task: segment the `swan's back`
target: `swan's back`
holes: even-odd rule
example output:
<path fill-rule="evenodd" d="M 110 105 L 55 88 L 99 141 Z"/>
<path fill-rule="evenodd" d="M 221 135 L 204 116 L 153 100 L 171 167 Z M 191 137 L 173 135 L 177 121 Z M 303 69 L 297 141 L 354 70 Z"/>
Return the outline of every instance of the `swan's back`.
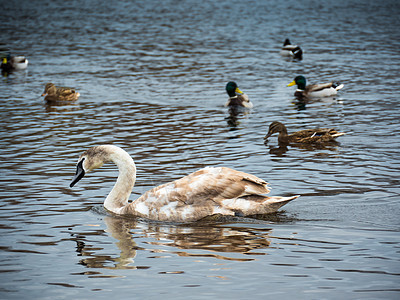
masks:
<path fill-rule="evenodd" d="M 206 167 L 182 178 L 177 180 L 154 188 L 148 191 L 139 198 L 125 207 L 122 212 L 124 214 L 134 214 L 151 219 L 180 221 L 197 220 L 215 214 L 233 215 L 240 210 L 237 201 L 241 201 L 240 208 L 243 208 L 243 201 L 247 201 L 245 205 L 250 209 L 254 206 L 263 202 L 270 197 L 260 196 L 256 195 L 268 194 L 269 190 L 265 181 L 253 175 L 231 169 L 224 167 Z M 234 205 L 238 206 L 237 210 Z"/>

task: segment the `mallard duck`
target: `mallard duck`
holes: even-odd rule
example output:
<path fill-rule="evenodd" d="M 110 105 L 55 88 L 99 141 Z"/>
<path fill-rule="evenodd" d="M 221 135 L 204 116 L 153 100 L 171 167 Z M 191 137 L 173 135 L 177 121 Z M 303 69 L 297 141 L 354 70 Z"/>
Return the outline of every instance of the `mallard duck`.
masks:
<path fill-rule="evenodd" d="M 228 100 L 225 104 L 226 108 L 228 106 L 241 106 L 247 108 L 251 108 L 253 107 L 253 103 L 249 100 L 248 96 L 241 91 L 238 87 L 236 83 L 236 82 L 231 81 L 227 83 L 226 87 L 226 91 L 229 96 Z"/>
<path fill-rule="evenodd" d="M 303 52 L 301 48 L 297 45 L 292 45 L 289 39 L 286 39 L 280 52 L 280 55 L 284 56 L 293 57 L 293 58 L 301 60 L 302 58 Z"/>
<path fill-rule="evenodd" d="M 132 202 L 128 202 L 129 197 L 136 180 L 136 169 L 134 161 L 126 151 L 114 145 L 102 145 L 93 147 L 85 151 L 79 158 L 75 175 L 70 185 L 72 187 L 87 173 L 102 166 L 106 162 L 114 162 L 119 168 L 118 178 L 113 188 L 105 200 L 104 207 L 115 214 L 146 218 L 152 220 L 178 222 L 187 222 L 196 221 L 216 214 L 234 216 L 261 215 L 275 212 L 281 207 L 299 196 L 281 197 L 272 197 L 264 196 L 270 191 L 265 181 L 253 175 L 238 171 L 225 167 L 206 167 L 175 181 L 161 185 L 150 190 Z"/>
<path fill-rule="evenodd" d="M 300 75 L 301 76 L 296 76 L 294 80 L 286 86 L 298 85 L 294 95 L 298 98 L 319 97 L 327 97 L 331 96 L 336 95 L 338 90 L 342 89 L 344 86 L 343 84 L 332 82 L 321 84 L 306 85 L 306 81 L 305 77 Z"/>
<path fill-rule="evenodd" d="M 335 131 L 337 130 L 329 128 L 309 129 L 298 131 L 288 135 L 287 131 L 286 126 L 279 122 L 275 121 L 270 124 L 268 133 L 264 138 L 266 141 L 273 133 L 279 133 L 278 138 L 278 143 L 285 144 L 295 143 L 304 144 L 313 144 L 333 142 L 336 138 L 345 134 L 346 133 Z"/>
<path fill-rule="evenodd" d="M 2 71 L 7 72 L 9 72 L 13 70 L 19 70 L 26 69 L 28 65 L 28 59 L 24 56 L 13 56 L 7 55 L 7 57 L 3 57 L 1 67 Z"/>
<path fill-rule="evenodd" d="M 76 92 L 75 89 L 66 87 L 57 87 L 52 83 L 47 83 L 45 87 L 45 89 L 42 95 L 43 96 L 45 96 L 45 100 L 50 102 L 65 101 L 74 101 L 78 99 L 80 95 L 79 92 Z"/>

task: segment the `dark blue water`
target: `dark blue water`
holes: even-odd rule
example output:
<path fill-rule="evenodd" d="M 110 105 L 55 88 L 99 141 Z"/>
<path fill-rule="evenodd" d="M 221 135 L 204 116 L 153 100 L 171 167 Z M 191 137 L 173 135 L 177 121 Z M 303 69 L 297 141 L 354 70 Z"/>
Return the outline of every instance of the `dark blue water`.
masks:
<path fill-rule="evenodd" d="M 1 17 L 1 46 L 29 57 L 28 69 L 1 77 L 0 176 L 0 299 L 102 299 L 117 298 L 234 299 L 279 297 L 283 299 L 398 299 L 400 295 L 400 229 L 399 146 L 400 92 L 398 82 L 400 62 L 399 1 L 283 1 L 171 1 L 23 1 L 4 3 Z M 69 188 L 78 156 L 89 147 L 112 142 L 128 151 L 137 163 L 138 177 L 131 200 L 152 187 L 178 178 L 205 166 L 226 166 L 257 175 L 271 183 L 272 195 L 302 195 L 277 214 L 258 219 L 236 218 L 216 223 L 182 225 L 154 223 L 114 217 L 103 209 L 103 202 L 117 175 L 114 165 L 108 165 L 84 178 L 73 190 Z M 276 120 L 285 123 L 289 132 L 313 127 L 333 127 L 348 134 L 338 139 L 339 144 L 323 148 L 278 148 L 276 135 L 265 145 L 263 139 L 271 122 Z M 337 97 L 300 105 L 294 101 L 294 89 L 285 86 L 298 74 L 305 75 L 310 83 L 340 81 L 345 85 Z M 223 104 L 228 100 L 224 88 L 229 80 L 235 80 L 255 105 L 253 109 L 232 119 Z M 62 106 L 46 105 L 40 96 L 47 82 L 76 88 L 82 95 L 76 104 Z M 279 57 L 280 47 L 287 36 L 304 49 L 304 60 L 295 62 Z"/>

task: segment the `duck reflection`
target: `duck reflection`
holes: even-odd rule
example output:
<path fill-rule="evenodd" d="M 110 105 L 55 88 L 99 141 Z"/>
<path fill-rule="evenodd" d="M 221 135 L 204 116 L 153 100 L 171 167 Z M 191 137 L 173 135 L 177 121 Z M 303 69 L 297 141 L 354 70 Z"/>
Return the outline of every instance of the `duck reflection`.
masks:
<path fill-rule="evenodd" d="M 89 268 L 122 269 L 137 269 L 150 268 L 146 266 L 135 266 L 135 258 L 138 251 L 143 250 L 157 255 L 147 258 L 156 258 L 165 257 L 166 253 L 180 256 L 203 257 L 211 257 L 224 260 L 247 261 L 255 260 L 251 255 L 265 255 L 263 251 L 255 252 L 259 249 L 267 249 L 270 245 L 269 236 L 271 229 L 265 228 L 265 221 L 253 222 L 258 225 L 262 222 L 263 226 L 245 227 L 233 226 L 223 223 L 217 224 L 211 220 L 190 225 L 182 225 L 151 223 L 147 223 L 125 218 L 108 216 L 103 219 L 107 227 L 106 231 L 98 230 L 86 233 L 80 233 L 74 239 L 77 244 L 76 250 L 82 258 L 79 263 Z M 100 244 L 94 245 L 89 244 L 88 236 L 99 235 L 104 236 L 106 232 L 117 240 L 116 245 L 121 252 L 112 254 L 104 254 L 105 249 Z M 226 253 L 246 255 L 246 257 L 232 257 Z M 141 241 L 146 247 L 139 247 L 135 239 Z M 199 252 L 195 250 L 203 250 Z"/>
<path fill-rule="evenodd" d="M 237 105 L 231 105 L 233 106 L 229 106 L 228 113 L 229 115 L 224 119 L 226 120 L 228 125 L 230 128 L 230 130 L 236 130 L 240 129 L 238 127 L 240 124 L 240 117 L 247 117 L 248 113 L 249 115 L 249 110 L 241 106 Z"/>
<path fill-rule="evenodd" d="M 45 108 L 46 112 L 67 112 L 76 111 L 80 109 L 79 104 L 77 103 L 66 102 L 52 101 L 45 101 Z"/>
<path fill-rule="evenodd" d="M 305 98 L 301 96 L 300 97 L 296 97 L 296 100 L 292 101 L 292 105 L 293 104 L 295 109 L 299 111 L 306 110 L 306 104 L 309 103 L 309 99 Z"/>
<path fill-rule="evenodd" d="M 278 147 L 270 146 L 267 145 L 268 141 L 265 141 L 264 144 L 269 147 L 269 154 L 272 154 L 280 157 L 283 156 L 289 150 L 287 146 L 289 145 L 287 144 L 279 144 Z"/>
<path fill-rule="evenodd" d="M 278 142 L 278 147 L 270 145 L 268 145 L 268 140 L 265 140 L 264 143 L 269 149 L 269 154 L 275 155 L 279 157 L 284 156 L 285 153 L 289 151 L 289 146 L 292 147 L 299 149 L 310 151 L 321 150 L 326 150 L 334 152 L 338 151 L 340 144 L 339 142 L 335 141 L 327 142 L 320 144 L 291 144 Z"/>
<path fill-rule="evenodd" d="M 312 97 L 306 96 L 302 94 L 296 94 L 294 99 L 292 99 L 293 108 L 299 111 L 305 110 L 307 109 L 307 105 L 311 105 L 317 103 L 322 103 L 333 104 L 337 103 L 336 100 L 337 100 L 335 96 L 326 97 L 320 98 L 322 97 Z"/>

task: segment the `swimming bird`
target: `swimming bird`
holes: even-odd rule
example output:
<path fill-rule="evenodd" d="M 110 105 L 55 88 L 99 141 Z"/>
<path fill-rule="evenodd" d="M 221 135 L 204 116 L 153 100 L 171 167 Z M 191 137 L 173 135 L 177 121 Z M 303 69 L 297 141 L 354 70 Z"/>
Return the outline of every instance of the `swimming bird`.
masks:
<path fill-rule="evenodd" d="M 306 85 L 306 77 L 299 75 L 301 76 L 296 76 L 294 80 L 286 86 L 298 85 L 294 95 L 299 99 L 311 97 L 326 97 L 336 95 L 338 90 L 342 89 L 344 86 L 343 84 L 332 82 L 322 84 L 318 84 Z"/>
<path fill-rule="evenodd" d="M 241 91 L 236 83 L 236 82 L 231 81 L 227 83 L 226 87 L 226 91 L 229 96 L 228 100 L 225 104 L 226 108 L 228 106 L 241 106 L 247 108 L 251 108 L 253 107 L 253 103 L 249 100 L 248 96 Z"/>
<path fill-rule="evenodd" d="M 301 48 L 297 45 L 292 45 L 289 39 L 286 39 L 280 52 L 280 55 L 290 57 L 301 60 L 302 58 L 303 52 Z"/>
<path fill-rule="evenodd" d="M 1 66 L 2 71 L 7 72 L 9 72 L 15 70 L 22 70 L 27 68 L 28 64 L 28 59 L 24 56 L 12 56 L 8 54 L 7 57 L 3 57 L 2 62 L 0 68 Z"/>
<path fill-rule="evenodd" d="M 225 167 L 206 167 L 175 181 L 164 184 L 147 191 L 137 199 L 129 203 L 128 200 L 136 179 L 136 169 L 134 161 L 126 151 L 116 145 L 102 145 L 93 147 L 85 151 L 79 158 L 75 175 L 70 185 L 71 188 L 87 173 L 102 166 L 106 162 L 113 162 L 118 166 L 119 174 L 116 183 L 104 202 L 104 207 L 115 214 L 146 218 L 152 220 L 178 222 L 190 222 L 199 220 L 206 217 L 219 214 L 233 216 L 261 215 L 275 212 L 282 206 L 300 196 L 280 197 L 268 197 L 264 195 L 270 191 L 265 181 L 253 175 L 238 171 Z"/>
<path fill-rule="evenodd" d="M 45 100 L 49 102 L 66 101 L 74 101 L 78 99 L 80 95 L 80 93 L 75 91 L 75 89 L 66 87 L 57 87 L 52 83 L 47 83 L 45 87 L 45 89 L 42 95 L 43 96 L 45 96 Z"/>
<path fill-rule="evenodd" d="M 278 138 L 278 143 L 283 144 L 297 143 L 304 144 L 313 144 L 326 143 L 335 141 L 335 138 L 343 135 L 346 133 L 336 131 L 335 129 L 329 128 L 310 129 L 302 130 L 289 134 L 287 132 L 286 126 L 280 122 L 275 121 L 270 124 L 268 133 L 264 138 L 266 141 L 273 133 L 279 133 Z"/>

